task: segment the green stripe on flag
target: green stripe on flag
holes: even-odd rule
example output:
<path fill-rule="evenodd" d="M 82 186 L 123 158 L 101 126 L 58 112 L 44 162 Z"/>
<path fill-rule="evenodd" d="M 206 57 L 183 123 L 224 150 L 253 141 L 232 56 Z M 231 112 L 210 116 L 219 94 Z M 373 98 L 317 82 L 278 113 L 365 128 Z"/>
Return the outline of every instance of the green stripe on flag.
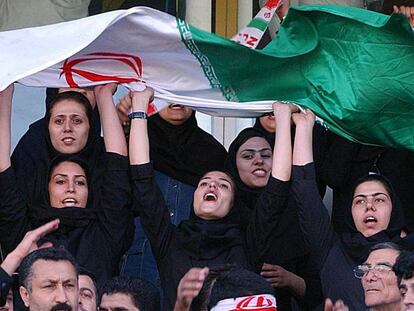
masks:
<path fill-rule="evenodd" d="M 265 31 L 268 25 L 268 23 L 262 19 L 258 18 L 255 18 L 246 26 L 259 29 L 262 31 Z"/>
<path fill-rule="evenodd" d="M 233 90 L 231 88 L 223 86 L 220 81 L 217 77 L 214 69 L 208 57 L 200 51 L 192 37 L 191 26 L 183 20 L 177 19 L 177 27 L 180 33 L 182 41 L 190 52 L 196 57 L 200 64 L 203 70 L 205 76 L 209 81 L 211 87 L 216 88 L 221 90 L 225 98 L 230 101 L 238 101 Z"/>

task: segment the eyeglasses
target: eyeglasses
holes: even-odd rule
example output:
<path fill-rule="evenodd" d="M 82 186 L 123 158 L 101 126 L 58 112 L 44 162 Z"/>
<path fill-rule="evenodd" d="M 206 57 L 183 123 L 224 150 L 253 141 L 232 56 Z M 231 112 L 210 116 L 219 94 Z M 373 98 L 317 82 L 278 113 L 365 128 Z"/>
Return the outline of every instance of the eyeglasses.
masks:
<path fill-rule="evenodd" d="M 375 276 L 379 277 L 392 270 L 392 265 L 386 264 L 376 264 L 378 265 L 362 264 L 364 265 L 359 265 L 353 269 L 353 270 L 355 277 L 360 279 L 370 271 L 372 270 Z"/>

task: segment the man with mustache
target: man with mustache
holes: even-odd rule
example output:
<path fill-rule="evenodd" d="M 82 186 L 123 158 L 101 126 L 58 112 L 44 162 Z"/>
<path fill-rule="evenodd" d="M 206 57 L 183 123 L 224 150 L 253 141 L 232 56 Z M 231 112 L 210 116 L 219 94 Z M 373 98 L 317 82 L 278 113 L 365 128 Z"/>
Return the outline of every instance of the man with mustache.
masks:
<path fill-rule="evenodd" d="M 19 277 L 21 286 L 19 291 L 25 305 L 31 311 L 76 311 L 78 306 L 78 269 L 74 259 L 65 249 L 47 248 L 34 251 L 24 258 L 19 269 Z"/>

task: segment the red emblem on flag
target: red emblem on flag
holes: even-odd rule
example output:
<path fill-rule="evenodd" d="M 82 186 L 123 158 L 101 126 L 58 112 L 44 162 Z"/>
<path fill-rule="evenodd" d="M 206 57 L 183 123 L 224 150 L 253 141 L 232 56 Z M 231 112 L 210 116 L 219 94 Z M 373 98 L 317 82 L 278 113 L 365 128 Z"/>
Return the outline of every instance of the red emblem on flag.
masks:
<path fill-rule="evenodd" d="M 266 297 L 262 296 L 258 295 L 260 296 L 253 296 L 247 297 L 239 302 L 236 307 L 235 309 L 229 310 L 230 311 L 259 311 L 257 310 L 264 311 L 277 311 L 276 307 L 271 300 Z"/>
<path fill-rule="evenodd" d="M 134 55 L 119 53 L 98 52 L 88 54 L 82 57 L 65 60 L 63 65 L 60 69 L 62 70 L 60 76 L 64 75 L 68 85 L 73 88 L 80 88 L 74 77 L 91 82 L 116 82 L 120 83 L 143 82 L 141 79 L 142 75 L 142 63 L 140 58 Z"/>

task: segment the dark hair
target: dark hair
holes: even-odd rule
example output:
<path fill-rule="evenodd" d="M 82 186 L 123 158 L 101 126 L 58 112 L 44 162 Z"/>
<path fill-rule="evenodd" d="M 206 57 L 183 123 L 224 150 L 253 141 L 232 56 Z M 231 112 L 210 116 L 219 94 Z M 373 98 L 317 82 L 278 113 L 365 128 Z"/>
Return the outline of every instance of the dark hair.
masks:
<path fill-rule="evenodd" d="M 235 180 L 231 174 L 232 173 L 226 172 L 228 171 L 216 170 L 212 170 L 203 174 L 199 180 L 199 182 L 208 174 L 212 172 L 219 172 L 225 174 L 230 180 L 231 186 L 232 184 L 233 193 L 233 197 L 235 196 L 237 188 L 237 186 L 235 182 Z"/>
<path fill-rule="evenodd" d="M 400 284 L 402 279 L 409 279 L 413 277 L 414 275 L 414 252 L 410 251 L 402 251 L 398 257 L 397 258 L 396 262 L 393 267 L 393 271 L 394 271 L 397 277 L 398 283 L 399 286 Z"/>
<path fill-rule="evenodd" d="M 391 183 L 385 176 L 378 174 L 369 174 L 357 180 L 354 185 L 352 189 L 352 197 L 353 195 L 354 197 L 356 188 L 361 184 L 367 182 L 377 182 L 381 183 L 389 195 L 391 200 L 393 200 L 393 192 L 394 194 L 393 188 Z"/>
<path fill-rule="evenodd" d="M 210 309 L 216 305 L 219 301 L 230 298 L 234 298 L 247 296 L 261 294 L 265 294 L 274 295 L 274 290 L 264 278 L 255 273 L 242 268 L 235 268 L 228 271 L 224 272 L 216 278 L 212 287 L 208 306 Z"/>
<path fill-rule="evenodd" d="M 209 272 L 203 283 L 203 285 L 199 293 L 193 300 L 191 306 L 191 310 L 207 310 L 209 302 L 212 288 L 217 278 L 224 273 L 237 268 L 237 266 L 233 264 L 226 264 L 210 267 L 209 268 Z"/>
<path fill-rule="evenodd" d="M 99 288 L 98 288 L 96 276 L 90 271 L 83 267 L 79 267 L 79 276 L 81 275 L 88 276 L 92 281 L 95 288 L 95 291 L 97 302 L 98 305 L 99 292 Z"/>
<path fill-rule="evenodd" d="M 46 106 L 46 117 L 47 123 L 48 125 L 51 117 L 51 112 L 54 106 L 60 102 L 64 100 L 72 100 L 82 105 L 83 108 L 89 121 L 90 125 L 92 121 L 92 117 L 93 109 L 87 97 L 79 92 L 73 91 L 67 91 L 57 94 Z"/>
<path fill-rule="evenodd" d="M 51 261 L 55 262 L 62 261 L 66 261 L 70 263 L 74 268 L 78 277 L 78 268 L 76 262 L 74 258 L 68 251 L 63 248 L 44 248 L 34 251 L 25 257 L 20 265 L 19 270 L 19 283 L 23 286 L 29 291 L 31 291 L 31 280 L 33 272 L 32 268 L 35 262 L 39 260 Z"/>
<path fill-rule="evenodd" d="M 57 166 L 64 162 L 70 162 L 78 164 L 84 171 L 85 175 L 88 179 L 89 170 L 88 172 L 88 164 L 83 159 L 76 155 L 68 154 L 69 155 L 63 154 L 59 155 L 52 159 L 50 166 L 49 173 L 47 181 L 49 182 L 52 175 L 52 173 L 56 166 Z"/>
<path fill-rule="evenodd" d="M 387 249 L 392 249 L 397 251 L 400 252 L 404 249 L 399 245 L 393 242 L 380 242 L 382 243 L 378 243 L 371 247 L 369 251 L 369 254 L 374 251 L 378 250 Z"/>
<path fill-rule="evenodd" d="M 131 299 L 134 305 L 141 311 L 156 311 L 160 310 L 160 296 L 159 292 L 155 286 L 145 280 L 139 279 L 135 279 L 124 276 L 118 276 L 108 281 L 103 287 L 101 291 L 101 299 L 104 294 L 108 294 L 107 295 L 119 293 L 128 295 Z"/>

